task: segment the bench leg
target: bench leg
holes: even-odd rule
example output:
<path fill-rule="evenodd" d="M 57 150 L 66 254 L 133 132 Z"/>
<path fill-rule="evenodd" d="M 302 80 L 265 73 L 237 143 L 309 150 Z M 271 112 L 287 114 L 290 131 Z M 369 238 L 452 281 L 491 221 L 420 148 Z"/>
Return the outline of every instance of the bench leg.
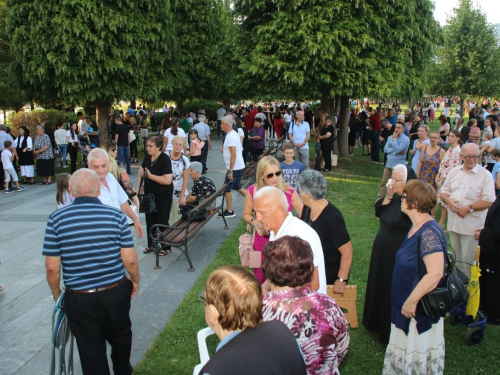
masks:
<path fill-rule="evenodd" d="M 189 254 L 188 247 L 187 238 L 184 245 L 184 251 L 183 251 L 188 261 L 190 267 L 188 270 L 188 272 L 194 272 L 195 270 L 195 268 L 193 266 L 192 261 Z"/>
<path fill-rule="evenodd" d="M 153 248 L 154 254 L 155 252 L 156 260 L 156 264 L 154 268 L 155 269 L 161 269 L 161 266 L 159 264 L 159 253 L 161 249 L 161 244 L 157 243 L 154 243 Z"/>
<path fill-rule="evenodd" d="M 227 222 L 224 215 L 224 208 L 225 198 L 225 194 L 223 194 L 222 197 L 221 211 L 223 220 L 225 225 L 224 229 L 226 230 L 230 229 L 229 228 L 227 224 Z"/>

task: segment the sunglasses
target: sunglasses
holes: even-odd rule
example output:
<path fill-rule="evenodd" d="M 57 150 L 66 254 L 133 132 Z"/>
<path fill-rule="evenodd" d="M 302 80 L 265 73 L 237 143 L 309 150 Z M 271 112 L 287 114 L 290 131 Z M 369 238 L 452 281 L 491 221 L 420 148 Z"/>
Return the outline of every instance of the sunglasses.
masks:
<path fill-rule="evenodd" d="M 112 145 L 116 145 L 116 142 L 114 140 L 110 140 L 110 142 L 108 142 Z"/>
<path fill-rule="evenodd" d="M 115 152 L 118 150 L 115 148 L 110 150 L 112 151 L 110 152 Z"/>
<path fill-rule="evenodd" d="M 199 297 L 203 303 L 206 303 L 205 292 L 203 292 L 199 294 Z"/>
<path fill-rule="evenodd" d="M 277 177 L 281 176 L 282 172 L 280 171 L 278 171 L 274 173 L 270 173 L 265 176 L 267 178 L 265 179 L 270 179 L 275 176 Z"/>
<path fill-rule="evenodd" d="M 401 201 L 404 201 L 402 200 L 406 199 L 406 195 L 402 195 L 404 196 L 401 196 Z"/>

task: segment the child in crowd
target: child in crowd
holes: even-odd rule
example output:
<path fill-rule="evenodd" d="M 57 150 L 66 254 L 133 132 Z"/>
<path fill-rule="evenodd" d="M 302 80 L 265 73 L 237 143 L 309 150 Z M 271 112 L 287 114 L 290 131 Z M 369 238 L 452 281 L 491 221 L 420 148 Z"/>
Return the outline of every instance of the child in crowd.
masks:
<path fill-rule="evenodd" d="M 69 191 L 69 182 L 71 175 L 68 173 L 62 173 L 57 175 L 56 180 L 57 189 L 56 198 L 56 209 L 60 209 L 71 204 L 74 199 L 71 195 Z"/>
<path fill-rule="evenodd" d="M 488 158 L 489 154 L 486 150 L 490 147 L 490 142 L 492 138 L 491 134 L 485 132 L 483 135 L 483 140 L 481 144 L 480 151 L 482 153 L 481 164 L 485 167 L 488 163 Z"/>
<path fill-rule="evenodd" d="M 299 193 L 296 183 L 297 176 L 304 171 L 304 167 L 302 163 L 298 161 L 294 160 L 295 152 L 296 152 L 292 143 L 285 143 L 283 149 L 283 154 L 285 159 L 280 165 L 284 181 L 295 189 Z"/>
<path fill-rule="evenodd" d="M 500 195 L 500 150 L 494 149 L 491 153 L 491 158 L 496 161 L 495 162 L 492 172 L 493 182 L 494 180 L 496 196 Z"/>
<path fill-rule="evenodd" d="M 5 150 L 3 150 L 1 154 L 1 158 L 5 175 L 5 193 L 12 193 L 15 191 L 20 192 L 25 190 L 25 188 L 20 186 L 18 180 L 18 176 L 12 162 L 17 156 L 13 155 L 11 151 L 12 141 L 8 140 L 4 142 Z M 9 189 L 9 185 L 11 178 L 14 182 L 16 186 L 16 189 Z"/>
<path fill-rule="evenodd" d="M 198 131 L 196 129 L 192 129 L 189 133 L 190 139 L 190 150 L 185 152 L 184 155 L 189 156 L 190 156 L 190 161 L 192 162 L 197 161 L 201 161 L 201 151 L 205 144 L 205 142 L 200 139 L 198 135 Z"/>

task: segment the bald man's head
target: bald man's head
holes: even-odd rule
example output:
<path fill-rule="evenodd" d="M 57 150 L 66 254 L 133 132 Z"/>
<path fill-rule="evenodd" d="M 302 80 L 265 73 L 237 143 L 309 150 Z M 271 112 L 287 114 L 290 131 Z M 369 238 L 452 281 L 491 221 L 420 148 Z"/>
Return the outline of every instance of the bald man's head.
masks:
<path fill-rule="evenodd" d="M 93 171 L 89 169 L 85 168 L 81 168 L 72 175 L 70 179 L 70 192 L 75 198 L 84 196 L 91 197 L 98 197 L 100 192 L 100 184 L 98 175 Z"/>

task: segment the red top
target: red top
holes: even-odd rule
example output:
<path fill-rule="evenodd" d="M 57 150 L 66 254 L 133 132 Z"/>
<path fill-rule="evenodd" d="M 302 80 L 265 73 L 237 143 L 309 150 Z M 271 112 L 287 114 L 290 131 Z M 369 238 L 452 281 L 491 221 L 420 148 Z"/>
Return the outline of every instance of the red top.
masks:
<path fill-rule="evenodd" d="M 371 115 L 369 119 L 373 131 L 376 131 L 381 132 L 381 120 L 378 114 L 374 113 L 376 114 Z"/>

